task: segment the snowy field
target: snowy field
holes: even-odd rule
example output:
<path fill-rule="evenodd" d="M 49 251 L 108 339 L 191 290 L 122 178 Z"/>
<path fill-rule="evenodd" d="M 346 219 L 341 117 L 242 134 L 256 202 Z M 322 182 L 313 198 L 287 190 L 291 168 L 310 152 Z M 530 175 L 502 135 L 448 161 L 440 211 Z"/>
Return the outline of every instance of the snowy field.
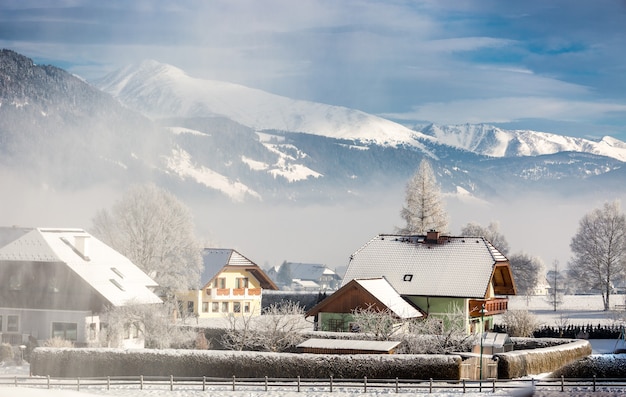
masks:
<path fill-rule="evenodd" d="M 346 391 L 336 388 L 331 393 L 328 388 L 313 390 L 303 388 L 301 392 L 295 391 L 283 391 L 243 390 L 235 391 L 214 387 L 207 387 L 206 391 L 198 390 L 197 386 L 193 390 L 182 386 L 172 391 L 166 386 L 149 386 L 142 390 L 137 390 L 137 385 L 133 386 L 117 386 L 108 391 L 104 388 L 94 388 L 82 387 L 80 391 L 72 390 L 68 387 L 47 389 L 5 386 L 0 386 L 0 397 L 77 397 L 116 396 L 177 397 L 283 397 L 353 397 L 357 395 L 378 396 L 426 396 L 437 397 L 466 396 L 470 397 L 489 396 L 508 396 L 516 394 L 510 390 L 504 391 L 463 394 L 459 391 L 450 392 L 424 393 L 406 390 L 396 394 L 392 389 L 378 389 L 370 390 L 366 393 L 353 389 Z M 626 312 L 613 310 L 604 313 L 601 297 L 596 295 L 578 295 L 574 296 L 565 296 L 561 304 L 555 312 L 545 297 L 511 297 L 509 304 L 509 309 L 527 309 L 537 316 L 542 325 L 557 326 L 561 325 L 612 324 L 624 324 Z M 0 377 L 29 376 L 29 365 L 19 366 L 3 365 L 0 369 Z M 612 351 L 615 344 L 615 340 L 591 340 L 595 355 Z M 624 304 L 625 295 L 616 295 L 611 297 L 611 306 Z M 517 395 L 524 395 L 521 390 Z M 496 322 L 500 321 L 496 316 Z"/>

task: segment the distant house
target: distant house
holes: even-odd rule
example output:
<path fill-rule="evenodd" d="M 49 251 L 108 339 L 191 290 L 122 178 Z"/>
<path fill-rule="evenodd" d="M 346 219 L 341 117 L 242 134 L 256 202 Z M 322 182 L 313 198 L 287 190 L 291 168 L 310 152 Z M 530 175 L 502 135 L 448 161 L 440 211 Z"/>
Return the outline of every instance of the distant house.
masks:
<path fill-rule="evenodd" d="M 203 250 L 204 269 L 201 278 L 201 289 L 177 293 L 177 297 L 181 303 L 186 314 L 197 316 L 201 318 L 216 317 L 223 317 L 227 315 L 260 315 L 262 294 L 262 289 L 277 290 L 278 288 L 259 266 L 233 249 L 220 249 L 208 248 Z"/>
<path fill-rule="evenodd" d="M 341 283 L 341 277 L 333 270 L 322 264 L 316 264 L 289 262 L 284 262 L 283 264 L 273 267 L 266 272 L 274 281 L 278 285 L 283 289 L 302 291 L 333 291 L 339 288 Z"/>
<path fill-rule="evenodd" d="M 416 307 L 400 296 L 384 277 L 372 279 L 353 279 L 311 309 L 306 313 L 306 317 L 315 317 L 315 329 L 320 331 L 343 332 L 354 330 L 353 317 L 352 313 L 357 310 L 372 309 L 376 311 L 387 311 L 399 320 L 416 319 L 424 316 Z"/>
<path fill-rule="evenodd" d="M 460 310 L 465 319 L 468 332 L 479 332 L 483 329 L 491 329 L 493 325 L 493 315 L 500 314 L 507 310 L 508 300 L 506 296 L 516 294 L 516 289 L 508 259 L 483 237 L 461 237 L 443 236 L 436 232 L 430 232 L 425 235 L 405 235 L 383 234 L 376 236 L 351 256 L 344 279 L 344 287 L 354 280 L 378 278 L 384 277 L 397 294 L 417 307 L 426 315 L 441 316 L 452 310 Z M 346 304 L 343 308 L 345 313 L 354 304 Z"/>
<path fill-rule="evenodd" d="M 162 304 L 161 300 L 151 290 L 158 285 L 127 258 L 81 229 L 20 228 L 5 227 L 0 230 L 0 328 L 3 343 L 22 344 L 32 338 L 41 341 L 56 337 L 72 341 L 77 345 L 84 345 L 98 341 L 102 323 L 101 315 L 107 307 L 117 307 L 132 304 Z M 122 347 L 143 347 L 144 343 L 139 324 L 133 323 L 128 326 L 122 342 Z"/>

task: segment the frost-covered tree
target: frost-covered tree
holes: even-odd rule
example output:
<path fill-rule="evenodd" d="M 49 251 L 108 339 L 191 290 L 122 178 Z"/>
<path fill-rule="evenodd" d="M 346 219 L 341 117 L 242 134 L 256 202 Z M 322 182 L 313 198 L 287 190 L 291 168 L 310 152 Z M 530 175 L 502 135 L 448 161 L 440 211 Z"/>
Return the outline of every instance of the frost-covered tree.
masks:
<path fill-rule="evenodd" d="M 504 235 L 499 230 L 499 224 L 496 222 L 491 222 L 486 228 L 477 223 L 470 222 L 461 228 L 461 236 L 469 236 L 476 237 L 481 236 L 487 239 L 496 248 L 503 254 L 506 256 L 509 252 L 509 245 Z"/>
<path fill-rule="evenodd" d="M 198 287 L 202 266 L 201 247 L 194 235 L 194 227 L 190 210 L 172 194 L 152 184 L 133 187 L 119 201 L 114 204 L 110 211 L 104 210 L 99 211 L 93 220 L 92 233 L 101 240 L 127 257 L 157 282 L 161 288 L 160 292 L 168 298 L 172 298 L 174 292 Z"/>
<path fill-rule="evenodd" d="M 390 340 L 393 334 L 402 326 L 403 320 L 399 319 L 390 309 L 379 310 L 372 304 L 368 304 L 367 307 L 354 309 L 352 312 L 353 321 L 358 327 L 359 332 L 369 335 L 376 340 Z"/>
<path fill-rule="evenodd" d="M 557 308 L 561 305 L 563 301 L 563 297 L 565 289 L 565 277 L 559 267 L 559 260 L 554 260 L 552 267 L 547 273 L 546 278 L 549 286 L 549 290 L 547 298 L 546 296 L 547 302 L 553 307 L 553 311 L 557 311 Z"/>
<path fill-rule="evenodd" d="M 540 280 L 543 266 L 540 259 L 522 252 L 511 255 L 509 259 L 514 280 L 518 294 L 530 296 Z"/>
<path fill-rule="evenodd" d="M 401 211 L 401 216 L 405 222 L 405 226 L 399 229 L 399 233 L 410 234 L 424 234 L 430 230 L 436 230 L 442 232 L 448 232 L 448 216 L 442 198 L 441 191 L 431 167 L 427 160 L 423 159 L 421 162 L 418 169 L 408 182 L 406 188 L 405 204 Z"/>
<path fill-rule="evenodd" d="M 578 231 L 572 239 L 570 245 L 573 255 L 569 264 L 571 278 L 577 281 L 580 287 L 590 290 L 599 290 L 602 296 L 605 311 L 610 309 L 610 297 L 614 282 L 623 280 L 626 264 L 626 218 L 621 209 L 619 201 L 606 202 L 602 208 L 598 208 L 583 216 L 579 223 Z"/>

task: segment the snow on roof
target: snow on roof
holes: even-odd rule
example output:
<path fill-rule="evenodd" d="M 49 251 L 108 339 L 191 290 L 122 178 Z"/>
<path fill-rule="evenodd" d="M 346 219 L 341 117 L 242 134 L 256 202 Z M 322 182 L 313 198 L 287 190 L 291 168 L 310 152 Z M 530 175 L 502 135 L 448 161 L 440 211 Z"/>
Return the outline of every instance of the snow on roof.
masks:
<path fill-rule="evenodd" d="M 268 276 L 264 273 L 260 267 L 234 249 L 216 248 L 205 248 L 202 253 L 203 261 L 203 272 L 201 276 L 201 287 L 204 287 L 220 273 L 224 267 L 228 266 L 241 267 L 251 272 L 261 284 L 263 289 L 278 289 Z"/>
<path fill-rule="evenodd" d="M 396 315 L 400 318 L 407 319 L 419 317 L 423 317 L 422 313 L 402 298 L 394 288 L 389 283 L 385 278 L 378 278 L 374 279 L 355 279 L 354 281 L 358 283 Z"/>
<path fill-rule="evenodd" d="M 288 264 L 292 278 L 296 279 L 307 280 L 318 280 L 324 275 L 330 275 L 337 279 L 341 278 L 333 271 L 326 266 L 322 264 L 297 263 L 291 262 L 287 262 L 286 265 Z"/>
<path fill-rule="evenodd" d="M 509 261 L 492 244 L 482 237 L 440 237 L 437 243 L 425 243 L 425 236 L 391 235 L 382 234 L 375 237 L 352 255 L 344 278 L 343 285 L 354 279 L 375 278 L 384 277 L 400 295 L 484 298 L 496 263 L 500 263 Z"/>
<path fill-rule="evenodd" d="M 352 350 L 375 351 L 387 352 L 397 347 L 402 342 L 398 341 L 384 341 L 362 340 L 358 340 L 350 339 L 346 340 L 338 339 L 330 339 L 312 338 L 305 341 L 295 347 L 300 348 L 327 349 L 340 350 Z"/>
<path fill-rule="evenodd" d="M 153 293 L 150 288 L 159 285 L 127 258 L 82 229 L 19 228 L 0 228 L 0 260 L 32 262 L 50 262 L 63 263 L 92 287 L 114 306 L 122 306 L 130 303 L 137 304 L 162 303 L 161 299 Z"/>

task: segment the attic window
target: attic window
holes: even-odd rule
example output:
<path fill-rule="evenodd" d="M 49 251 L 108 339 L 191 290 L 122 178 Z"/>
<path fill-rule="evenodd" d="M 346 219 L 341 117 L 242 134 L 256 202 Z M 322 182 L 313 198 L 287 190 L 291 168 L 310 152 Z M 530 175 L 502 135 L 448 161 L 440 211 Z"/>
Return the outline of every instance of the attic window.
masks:
<path fill-rule="evenodd" d="M 111 267 L 111 270 L 118 276 L 123 279 L 124 277 L 123 273 L 116 268 L 115 267 Z"/>
<path fill-rule="evenodd" d="M 122 291 L 125 291 L 125 289 L 118 281 L 114 279 L 110 279 L 109 281 L 113 284 L 119 289 Z"/>
<path fill-rule="evenodd" d="M 412 279 L 413 275 L 411 274 L 405 274 L 403 278 L 403 281 L 409 282 L 413 280 Z"/>

